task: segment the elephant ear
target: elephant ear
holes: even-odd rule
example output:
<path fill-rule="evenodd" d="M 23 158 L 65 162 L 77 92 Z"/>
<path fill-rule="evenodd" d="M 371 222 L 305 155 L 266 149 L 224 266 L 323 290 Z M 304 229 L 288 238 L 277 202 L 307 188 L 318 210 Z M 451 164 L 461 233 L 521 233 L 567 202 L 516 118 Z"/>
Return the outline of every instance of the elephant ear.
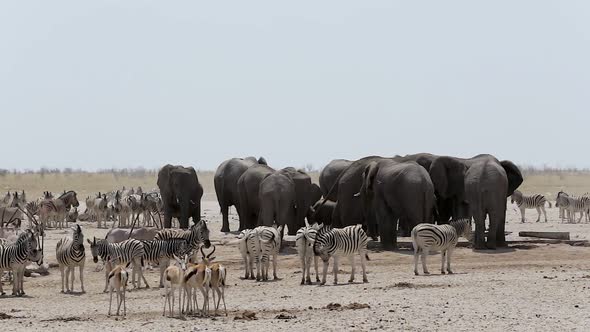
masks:
<path fill-rule="evenodd" d="M 365 197 L 371 197 L 373 193 L 374 189 L 374 183 L 375 177 L 379 168 L 377 162 L 373 161 L 366 166 L 363 172 L 362 180 L 363 178 L 362 184 L 360 189 L 360 193 Z"/>
<path fill-rule="evenodd" d="M 466 167 L 462 162 L 451 157 L 444 156 L 435 159 L 432 163 L 430 167 L 429 173 L 435 189 L 436 193 L 443 198 L 448 198 L 463 195 L 464 187 L 464 179 Z"/>
<path fill-rule="evenodd" d="M 505 171 L 507 175 L 508 183 L 508 188 L 507 197 L 512 195 L 517 188 L 521 185 L 523 181 L 523 177 L 521 172 L 519 168 L 515 164 L 508 160 L 505 160 L 500 162 Z"/>

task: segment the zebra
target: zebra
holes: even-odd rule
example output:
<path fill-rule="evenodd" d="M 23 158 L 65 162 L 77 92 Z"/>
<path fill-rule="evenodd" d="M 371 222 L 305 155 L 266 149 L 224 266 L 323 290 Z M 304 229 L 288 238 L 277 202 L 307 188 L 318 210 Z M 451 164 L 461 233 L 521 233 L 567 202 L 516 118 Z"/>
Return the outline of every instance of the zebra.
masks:
<path fill-rule="evenodd" d="M 206 249 L 210 247 L 211 243 L 209 239 L 209 231 L 205 220 L 200 220 L 199 222 L 195 223 L 191 226 L 189 230 L 175 229 L 164 229 L 159 231 L 154 238 L 154 240 L 165 240 L 175 238 L 182 238 L 186 240 L 188 244 L 188 250 L 192 251 L 198 249 L 201 243 L 205 244 Z"/>
<path fill-rule="evenodd" d="M 131 209 L 126 199 L 123 198 L 119 191 L 116 193 L 114 202 L 112 204 L 112 213 L 116 216 L 115 221 L 113 224 L 113 229 L 118 219 L 119 227 L 126 227 L 129 223 L 131 215 Z"/>
<path fill-rule="evenodd" d="M 277 272 L 277 258 L 282 239 L 281 236 L 284 226 L 282 225 L 277 228 L 266 226 L 260 226 L 256 227 L 248 238 L 248 249 L 254 256 L 257 269 L 256 281 L 268 281 L 268 272 L 270 265 L 270 255 L 273 259 L 273 276 L 276 281 L 278 279 Z"/>
<path fill-rule="evenodd" d="M 446 270 L 449 274 L 453 273 L 451 269 L 451 256 L 460 236 L 466 237 L 470 242 L 472 239 L 471 219 L 459 219 L 450 222 L 449 224 L 440 225 L 436 225 L 425 223 L 418 224 L 411 230 L 411 235 L 414 251 L 414 274 L 419 276 L 418 269 L 418 260 L 420 253 L 422 257 L 423 272 L 427 275 L 429 274 L 427 267 L 426 260 L 430 250 L 441 251 L 441 256 L 442 260 L 441 267 L 441 274 L 445 274 L 445 258 L 447 265 Z"/>
<path fill-rule="evenodd" d="M 160 280 L 159 285 L 161 289 L 164 286 L 163 281 L 164 272 L 169 265 L 171 259 L 174 259 L 174 256 L 180 257 L 187 253 L 188 253 L 188 242 L 183 238 L 172 238 L 165 240 L 143 240 L 141 241 L 144 246 L 145 254 L 143 258 L 144 264 L 151 263 L 159 266 L 160 272 Z"/>
<path fill-rule="evenodd" d="M 18 296 L 24 295 L 23 283 L 25 266 L 30 260 L 42 265 L 43 256 L 42 252 L 37 248 L 38 244 L 37 235 L 30 229 L 28 229 L 19 235 L 15 243 L 0 245 L 0 273 L 5 270 L 12 270 L 14 278 L 13 283 L 13 295 Z M 6 295 L 2 288 L 2 284 L 0 282 L 0 295 Z"/>
<path fill-rule="evenodd" d="M 238 242 L 239 249 L 243 259 L 244 264 L 245 274 L 244 279 L 253 279 L 255 278 L 253 270 L 254 263 L 256 259 L 256 252 L 255 244 L 251 238 L 257 236 L 253 229 L 246 229 L 241 231 L 240 235 L 238 235 L 239 243 Z M 250 245 L 252 248 L 248 249 Z"/>
<path fill-rule="evenodd" d="M 105 287 L 103 292 L 106 292 L 108 287 L 108 276 L 110 272 L 109 262 L 113 261 L 117 264 L 122 264 L 133 263 L 132 278 L 132 283 L 135 288 L 141 288 L 141 279 L 145 282 L 147 289 L 149 285 L 143 274 L 141 266 L 141 260 L 145 255 L 145 249 L 143 243 L 139 240 L 131 239 L 118 243 L 110 243 L 104 239 L 97 239 L 94 237 L 93 241 L 87 240 L 90 245 L 94 263 L 98 263 L 99 256 L 104 261 L 107 266 L 105 269 Z M 135 284 L 135 277 L 136 273 L 139 273 L 139 278 L 138 282 L 139 286 Z"/>
<path fill-rule="evenodd" d="M 580 217 L 578 220 L 579 223 L 586 213 L 586 218 L 588 221 L 588 210 L 590 207 L 590 197 L 586 196 L 578 197 L 572 197 L 565 193 L 561 191 L 557 194 L 556 202 L 556 206 L 565 211 L 562 215 L 562 223 L 566 219 L 573 223 L 575 219 L 575 215 L 578 211 L 580 213 Z"/>
<path fill-rule="evenodd" d="M 315 224 L 313 225 L 300 228 L 297 232 L 295 242 L 297 251 L 301 261 L 302 273 L 301 285 L 306 284 L 304 283 L 311 284 L 310 269 L 311 271 L 311 260 L 313 256 L 316 275 L 316 281 L 320 283 L 318 271 L 318 257 L 314 255 L 313 250 L 314 243 L 319 225 Z"/>
<path fill-rule="evenodd" d="M 511 203 L 516 203 L 521 213 L 521 222 L 524 223 L 525 221 L 525 209 L 536 209 L 538 213 L 538 217 L 536 222 L 540 222 L 541 212 L 542 211 L 544 215 L 545 222 L 547 222 L 547 217 L 545 207 L 545 203 L 548 203 L 550 209 L 552 204 L 546 199 L 544 195 L 539 194 L 535 194 L 530 196 L 526 196 L 522 194 L 519 190 L 515 190 L 511 197 Z"/>
<path fill-rule="evenodd" d="M 144 223 L 148 226 L 153 226 L 152 222 L 155 222 L 153 215 L 157 214 L 161 222 L 160 212 L 162 205 L 162 201 L 160 195 L 152 192 L 152 193 L 143 194 L 142 196 L 143 214 Z"/>
<path fill-rule="evenodd" d="M 69 191 L 65 192 L 56 199 L 47 198 L 41 201 L 39 205 L 39 216 L 43 224 L 48 223 L 50 217 L 53 217 L 56 221 L 56 227 L 61 227 L 63 222 L 65 221 L 67 211 L 73 206 L 78 208 L 79 204 L 77 198 L 76 191 Z"/>
<path fill-rule="evenodd" d="M 106 229 L 107 217 L 108 201 L 106 195 L 99 192 L 97 197 L 94 199 L 94 203 L 92 205 L 93 214 L 96 218 L 97 224 L 97 228 L 101 228 L 102 221 L 104 220 L 104 225 Z"/>
<path fill-rule="evenodd" d="M 56 258 L 59 264 L 59 268 L 61 273 L 62 288 L 61 292 L 64 293 L 64 282 L 67 293 L 73 292 L 74 286 L 74 273 L 75 267 L 79 267 L 79 272 L 81 287 L 81 292 L 85 294 L 83 273 L 86 257 L 84 243 L 84 236 L 81 227 L 77 224 L 73 229 L 73 233 L 71 237 L 64 237 L 57 243 L 56 250 Z M 69 281 L 71 277 L 71 288 Z"/>
<path fill-rule="evenodd" d="M 143 205 L 142 196 L 137 194 L 133 194 L 126 197 L 127 204 L 128 204 L 131 210 L 131 218 L 132 222 L 135 222 L 135 220 L 139 220 L 139 215 L 143 214 L 144 209 Z M 144 222 L 145 224 L 145 219 Z"/>
<path fill-rule="evenodd" d="M 354 280 L 355 271 L 354 254 L 358 252 L 361 258 L 361 264 L 363 275 L 363 283 L 369 282 L 366 275 L 366 264 L 365 260 L 370 260 L 367 251 L 368 237 L 361 225 L 355 225 L 342 228 L 333 228 L 327 225 L 321 225 L 317 233 L 313 248 L 315 256 L 320 256 L 324 264 L 323 269 L 323 277 L 320 284 L 323 285 L 326 283 L 326 279 L 329 262 L 330 257 L 334 256 L 334 264 L 333 268 L 334 278 L 334 284 L 337 284 L 338 270 L 338 260 L 339 256 L 348 256 L 351 267 L 351 275 L 349 281 L 351 284 Z"/>

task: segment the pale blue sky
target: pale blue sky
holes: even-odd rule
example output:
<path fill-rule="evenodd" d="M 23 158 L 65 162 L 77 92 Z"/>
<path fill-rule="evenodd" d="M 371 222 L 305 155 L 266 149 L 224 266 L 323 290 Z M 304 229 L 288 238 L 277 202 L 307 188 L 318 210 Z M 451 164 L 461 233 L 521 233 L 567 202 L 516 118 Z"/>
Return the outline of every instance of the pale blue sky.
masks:
<path fill-rule="evenodd" d="M 273 166 L 300 166 L 310 163 L 320 167 L 333 158 L 356 158 L 371 154 L 390 155 L 420 152 L 465 156 L 485 153 L 527 164 L 590 167 L 590 112 L 590 2 L 584 1 L 219 1 L 0 1 L 0 107 L 3 149 L 0 168 L 71 167 L 89 169 L 117 167 L 157 167 L 167 162 L 189 164 L 201 169 L 212 169 L 231 156 L 264 155 Z"/>

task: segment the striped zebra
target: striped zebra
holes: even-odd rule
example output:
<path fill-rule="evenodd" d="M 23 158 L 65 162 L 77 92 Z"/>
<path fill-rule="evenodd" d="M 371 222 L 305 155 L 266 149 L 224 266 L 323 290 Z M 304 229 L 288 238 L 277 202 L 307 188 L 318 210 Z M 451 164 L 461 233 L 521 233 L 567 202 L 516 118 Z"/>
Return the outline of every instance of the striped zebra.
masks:
<path fill-rule="evenodd" d="M 318 270 L 318 257 L 314 255 L 313 250 L 315 240 L 319 226 L 320 225 L 315 224 L 313 225 L 300 228 L 297 232 L 295 241 L 298 254 L 301 261 L 302 272 L 301 285 L 306 283 L 311 285 L 310 269 L 311 271 L 311 261 L 313 257 L 316 276 L 316 281 L 320 282 Z"/>
<path fill-rule="evenodd" d="M 87 240 L 90 246 L 93 257 L 93 262 L 98 263 L 99 256 L 105 263 L 105 287 L 103 292 L 107 292 L 108 284 L 108 276 L 110 272 L 110 262 L 114 262 L 115 265 L 125 265 L 129 263 L 133 264 L 132 277 L 132 283 L 135 288 L 141 288 L 141 279 L 145 282 L 147 289 L 149 285 L 143 274 L 141 263 L 142 258 L 145 256 L 145 251 L 144 246 L 140 240 L 132 239 L 117 243 L 110 243 L 104 239 L 97 239 L 94 237 L 93 241 Z M 139 275 L 138 286 L 135 282 L 135 276 L 138 272 Z"/>
<path fill-rule="evenodd" d="M 255 277 L 253 270 L 254 265 L 256 258 L 256 253 L 252 250 L 256 251 L 256 248 L 254 248 L 254 240 L 250 237 L 255 237 L 256 233 L 251 229 L 246 229 L 241 231 L 240 235 L 238 235 L 239 243 L 238 242 L 239 249 L 243 259 L 244 265 L 245 274 L 244 279 L 254 279 Z M 252 249 L 249 249 L 249 245 L 253 247 Z"/>
<path fill-rule="evenodd" d="M 174 257 L 181 257 L 188 253 L 188 242 L 183 238 L 173 238 L 165 240 L 142 240 L 145 252 L 143 259 L 144 264 L 149 264 L 158 265 L 160 270 L 160 280 L 159 285 L 161 289 L 164 286 L 163 281 L 164 272 L 169 265 L 170 261 L 174 259 Z"/>
<path fill-rule="evenodd" d="M 134 220 L 138 220 L 139 216 L 143 214 L 144 210 L 143 202 L 142 200 L 142 196 L 138 194 L 133 194 L 126 197 L 127 204 L 128 204 L 131 210 L 131 219 L 132 223 L 136 221 Z M 145 219 L 144 222 L 145 224 Z"/>
<path fill-rule="evenodd" d="M 451 269 L 451 256 L 460 236 L 467 238 L 470 242 L 472 239 L 471 219 L 459 219 L 443 225 L 436 225 L 424 223 L 418 224 L 412 229 L 411 234 L 414 250 L 414 271 L 415 275 L 419 275 L 418 270 L 418 258 L 421 253 L 424 274 L 429 274 L 426 261 L 430 251 L 441 251 L 441 256 L 442 260 L 441 267 L 441 274 L 445 274 L 445 258 L 447 265 L 446 271 L 450 274 L 453 273 Z"/>
<path fill-rule="evenodd" d="M 4 270 L 13 272 L 14 279 L 13 282 L 13 295 L 18 296 L 25 295 L 23 287 L 24 273 L 26 264 L 30 261 L 36 262 L 41 265 L 43 257 L 42 252 L 38 248 L 38 244 L 37 235 L 29 229 L 19 234 L 19 235 L 15 243 L 0 245 L 0 276 Z M 2 288 L 2 284 L 0 282 L 0 295 L 4 295 L 5 293 Z"/>
<path fill-rule="evenodd" d="M 48 198 L 42 200 L 39 204 L 39 215 L 41 222 L 45 225 L 47 225 L 51 217 L 56 221 L 56 227 L 61 227 L 65 221 L 66 215 L 69 210 L 72 206 L 77 207 L 79 206 L 76 193 L 75 191 L 69 191 L 65 192 L 56 199 Z"/>
<path fill-rule="evenodd" d="M 324 264 L 323 269 L 323 277 L 320 285 L 325 285 L 330 256 L 334 258 L 334 264 L 333 268 L 334 278 L 334 284 L 338 283 L 338 260 L 340 256 L 345 256 L 349 257 L 351 268 L 351 274 L 349 282 L 353 282 L 355 273 L 354 254 L 358 252 L 361 258 L 361 263 L 363 274 L 363 282 L 368 282 L 366 274 L 366 264 L 365 260 L 369 260 L 367 249 L 368 237 L 361 225 L 348 226 L 343 228 L 333 228 L 327 225 L 323 225 L 319 229 L 316 236 L 313 249 L 316 256 L 320 256 Z"/>
<path fill-rule="evenodd" d="M 105 194 L 101 194 L 100 191 L 98 195 L 94 200 L 92 207 L 92 213 L 96 218 L 97 228 L 101 228 L 102 223 L 104 220 L 104 226 L 106 229 L 107 225 L 108 204 L 108 200 Z"/>
<path fill-rule="evenodd" d="M 210 247 L 211 243 L 209 239 L 209 231 L 205 220 L 200 220 L 199 222 L 195 223 L 191 226 L 189 230 L 175 229 L 164 229 L 159 231 L 154 238 L 156 240 L 165 240 L 175 238 L 182 238 L 186 240 L 188 244 L 188 250 L 197 250 L 202 242 L 206 248 Z"/>
<path fill-rule="evenodd" d="M 563 213 L 561 218 L 563 223 L 565 218 L 571 222 L 575 222 L 575 214 L 579 212 L 580 216 L 578 220 L 578 224 L 585 215 L 588 222 L 588 211 L 590 208 L 590 197 L 587 196 L 577 197 L 570 196 L 566 193 L 561 191 L 557 194 L 556 203 L 556 207 L 563 209 Z"/>
<path fill-rule="evenodd" d="M 282 240 L 281 236 L 284 226 L 282 225 L 277 228 L 266 226 L 259 226 L 254 229 L 248 239 L 248 250 L 251 252 L 255 259 L 257 270 L 256 281 L 268 281 L 268 271 L 270 267 L 270 256 L 272 256 L 273 262 L 273 276 L 276 281 L 278 279 L 277 272 L 277 263 L 278 255 Z"/>
<path fill-rule="evenodd" d="M 524 223 L 525 221 L 525 209 L 536 209 L 538 213 L 538 217 L 536 222 L 540 222 L 541 212 L 543 212 L 544 216 L 545 222 L 547 222 L 547 217 L 545 207 L 545 203 L 549 204 L 549 208 L 551 208 L 551 203 L 546 199 L 544 195 L 539 194 L 535 194 L 530 196 L 526 196 L 522 194 L 519 190 L 515 190 L 511 197 L 511 203 L 516 203 L 521 213 L 521 222 Z"/>
<path fill-rule="evenodd" d="M 81 292 L 85 294 L 83 273 L 86 257 L 84 243 L 84 237 L 80 225 L 76 224 L 73 228 L 73 233 L 71 237 L 64 237 L 57 243 L 56 250 L 56 258 L 58 262 L 61 275 L 62 287 L 61 293 L 64 293 L 64 282 L 67 294 L 74 291 L 74 278 L 75 267 L 79 267 L 79 272 L 81 287 Z M 71 288 L 69 280 L 71 277 Z"/>

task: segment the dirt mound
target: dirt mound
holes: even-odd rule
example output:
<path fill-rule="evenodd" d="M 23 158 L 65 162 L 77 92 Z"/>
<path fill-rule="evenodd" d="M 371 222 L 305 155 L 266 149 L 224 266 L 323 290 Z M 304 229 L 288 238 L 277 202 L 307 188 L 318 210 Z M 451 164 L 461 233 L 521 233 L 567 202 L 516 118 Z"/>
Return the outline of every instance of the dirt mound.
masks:
<path fill-rule="evenodd" d="M 287 320 L 297 318 L 296 316 L 291 314 L 287 312 L 281 312 L 280 314 L 275 317 L 275 319 L 282 319 Z"/>
<path fill-rule="evenodd" d="M 255 312 L 246 310 L 239 315 L 234 317 L 234 320 L 248 320 L 246 321 L 256 320 L 258 319 Z"/>
<path fill-rule="evenodd" d="M 345 309 L 350 310 L 354 310 L 370 308 L 371 307 L 367 304 L 354 302 L 342 307 L 342 305 L 338 303 L 330 303 L 326 306 L 323 308 L 330 310 L 343 310 Z"/>
<path fill-rule="evenodd" d="M 0 312 L 0 320 L 15 318 L 17 317 L 4 313 Z"/>

